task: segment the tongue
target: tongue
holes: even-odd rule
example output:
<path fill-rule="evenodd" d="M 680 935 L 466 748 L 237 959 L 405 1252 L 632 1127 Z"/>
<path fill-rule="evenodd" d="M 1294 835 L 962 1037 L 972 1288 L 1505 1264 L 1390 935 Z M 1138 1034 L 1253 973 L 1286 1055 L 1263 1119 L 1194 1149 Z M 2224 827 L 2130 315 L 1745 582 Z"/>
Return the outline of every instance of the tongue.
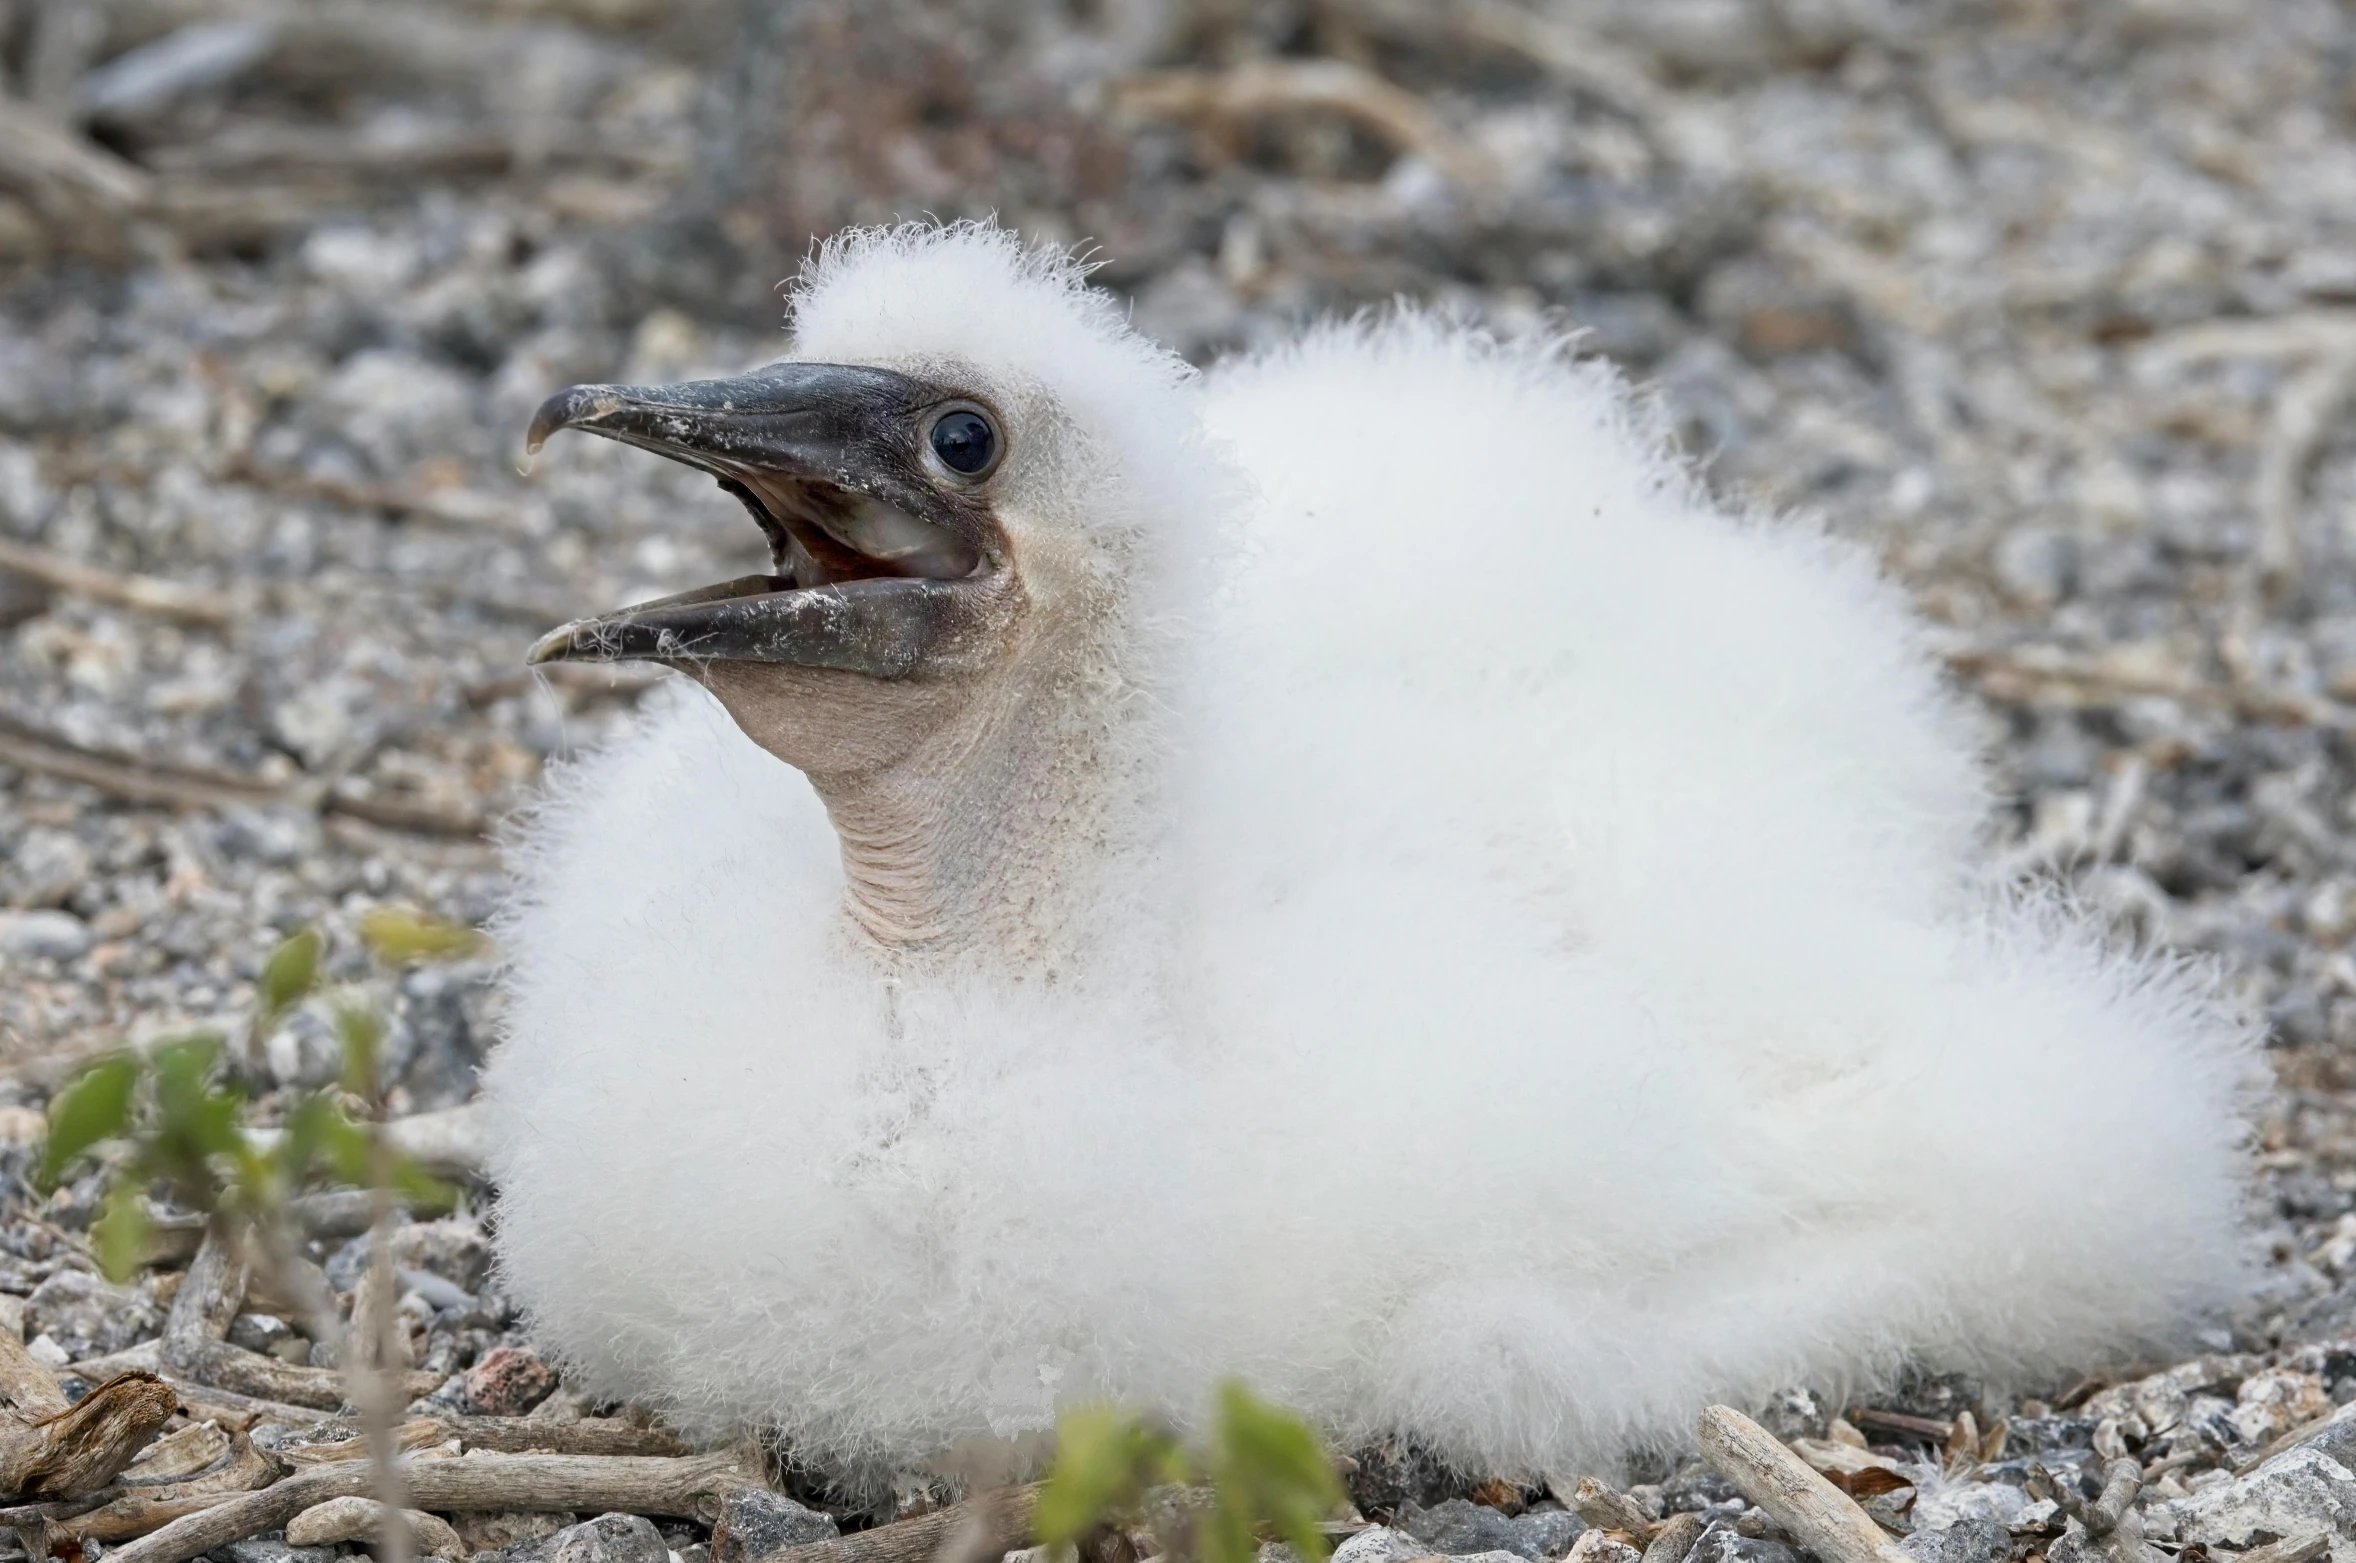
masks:
<path fill-rule="evenodd" d="M 978 551 L 955 535 L 877 500 L 861 497 L 846 514 L 827 516 L 822 524 L 843 543 L 898 575 L 943 580 L 960 579 L 973 573 L 980 562 Z"/>

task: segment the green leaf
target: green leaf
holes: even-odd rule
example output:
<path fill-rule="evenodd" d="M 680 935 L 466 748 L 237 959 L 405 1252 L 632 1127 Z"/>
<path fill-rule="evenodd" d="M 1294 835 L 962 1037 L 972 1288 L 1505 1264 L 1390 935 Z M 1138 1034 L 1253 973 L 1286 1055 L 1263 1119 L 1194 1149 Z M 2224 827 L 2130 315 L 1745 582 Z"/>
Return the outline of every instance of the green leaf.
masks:
<path fill-rule="evenodd" d="M 316 930 L 305 928 L 282 941 L 267 960 L 256 982 L 257 1000 L 256 1033 L 266 1033 L 317 986 L 323 941 Z"/>
<path fill-rule="evenodd" d="M 224 1049 L 220 1037 L 204 1032 L 160 1043 L 152 1049 L 150 1060 L 154 1076 L 156 1105 L 160 1121 L 168 1127 L 185 1120 L 209 1094 Z"/>
<path fill-rule="evenodd" d="M 1095 1406 L 1070 1409 L 1058 1419 L 1056 1459 L 1038 1500 L 1034 1523 L 1040 1542 L 1053 1548 L 1074 1544 L 1109 1520 L 1134 1508 L 1148 1487 L 1177 1477 L 1181 1460 L 1177 1442 L 1166 1429 L 1114 1406 Z"/>
<path fill-rule="evenodd" d="M 336 1024 L 342 1047 L 342 1088 L 355 1096 L 369 1098 L 374 1096 L 377 1086 L 377 1065 L 384 1029 L 382 1019 L 374 1012 L 354 1003 L 338 1006 Z"/>
<path fill-rule="evenodd" d="M 308 1182 L 324 1154 L 328 1131 L 327 1120 L 341 1115 L 331 1096 L 321 1092 L 303 1098 L 284 1118 L 279 1139 L 268 1157 L 280 1184 L 290 1192 Z"/>
<path fill-rule="evenodd" d="M 247 1102 L 242 1092 L 218 1083 L 224 1045 L 220 1036 L 204 1034 L 157 1045 L 152 1054 L 156 1122 L 146 1147 L 146 1165 L 152 1174 L 169 1180 L 176 1194 L 197 1208 L 212 1209 L 223 1194 L 216 1160 L 240 1163 L 251 1156 L 242 1125 Z"/>
<path fill-rule="evenodd" d="M 354 1122 L 339 1109 L 323 1121 L 322 1159 L 335 1178 L 347 1184 L 358 1186 L 369 1186 L 374 1172 L 374 1141 L 368 1129 Z"/>
<path fill-rule="evenodd" d="M 133 1100 L 142 1065 L 134 1054 L 115 1053 L 95 1063 L 55 1096 L 49 1107 L 49 1133 L 34 1181 L 44 1191 L 54 1188 L 63 1170 L 97 1142 L 126 1135 L 131 1126 Z"/>
<path fill-rule="evenodd" d="M 128 1280 L 140 1269 L 147 1257 L 152 1225 L 135 1179 L 119 1178 L 110 1191 L 104 1209 L 90 1229 L 92 1251 L 106 1277 L 119 1285 Z"/>
<path fill-rule="evenodd" d="M 378 907 L 363 914 L 358 925 L 361 936 L 378 960 L 388 965 L 468 956 L 483 949 L 486 942 L 478 931 L 405 910 Z"/>
<path fill-rule="evenodd" d="M 1268 1530 L 1287 1543 L 1304 1563 L 1325 1563 L 1327 1548 L 1319 1524 L 1345 1501 L 1340 1483 L 1317 1435 L 1299 1418 L 1252 1395 L 1242 1384 L 1230 1381 L 1221 1388 L 1210 1461 L 1216 1504 L 1203 1546 L 1205 1563 L 1249 1563 L 1257 1531 Z"/>

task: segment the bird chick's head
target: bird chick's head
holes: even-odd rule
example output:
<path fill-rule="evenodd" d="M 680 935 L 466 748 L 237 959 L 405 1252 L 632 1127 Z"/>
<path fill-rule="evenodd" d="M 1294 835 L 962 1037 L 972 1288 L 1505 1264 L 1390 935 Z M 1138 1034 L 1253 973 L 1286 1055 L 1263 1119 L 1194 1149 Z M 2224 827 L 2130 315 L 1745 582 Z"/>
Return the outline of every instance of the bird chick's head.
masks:
<path fill-rule="evenodd" d="M 796 288 L 794 353 L 744 376 L 663 386 L 579 385 L 548 399 L 531 424 L 530 449 L 567 427 L 637 445 L 708 472 L 747 509 L 769 544 L 772 570 L 561 626 L 532 648 L 533 660 L 656 660 L 700 678 L 758 744 L 816 777 L 857 775 L 898 764 L 933 735 L 1016 687 L 1068 672 L 1120 613 L 1186 509 L 1193 416 L 1178 394 L 1187 369 L 1133 333 L 1066 255 L 1029 249 L 992 224 L 859 230 L 820 248 Z"/>

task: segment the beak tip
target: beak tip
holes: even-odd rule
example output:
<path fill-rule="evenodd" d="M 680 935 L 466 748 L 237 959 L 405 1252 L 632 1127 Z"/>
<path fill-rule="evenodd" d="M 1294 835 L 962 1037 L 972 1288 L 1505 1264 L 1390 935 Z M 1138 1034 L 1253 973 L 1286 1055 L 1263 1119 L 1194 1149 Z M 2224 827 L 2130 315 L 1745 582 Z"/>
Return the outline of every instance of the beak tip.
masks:
<path fill-rule="evenodd" d="M 577 625 L 569 623 L 548 632 L 535 641 L 527 651 L 524 660 L 526 666 L 539 666 L 558 661 L 570 660 L 574 651 L 574 632 Z"/>
<path fill-rule="evenodd" d="M 614 387 L 601 384 L 574 385 L 546 399 L 535 412 L 527 429 L 525 449 L 528 455 L 536 455 L 551 435 L 562 429 L 590 423 L 611 413 L 623 404 L 624 399 Z"/>

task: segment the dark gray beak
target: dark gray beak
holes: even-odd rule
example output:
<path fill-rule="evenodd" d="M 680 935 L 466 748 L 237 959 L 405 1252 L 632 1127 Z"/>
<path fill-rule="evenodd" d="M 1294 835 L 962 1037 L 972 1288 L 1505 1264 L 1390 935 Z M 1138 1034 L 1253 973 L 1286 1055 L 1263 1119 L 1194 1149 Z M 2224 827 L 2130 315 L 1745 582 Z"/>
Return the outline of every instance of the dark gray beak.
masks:
<path fill-rule="evenodd" d="M 929 413 L 954 393 L 892 371 L 856 366 L 781 362 L 739 377 L 661 386 L 576 385 L 546 401 L 531 422 L 526 448 L 536 452 L 551 434 L 569 427 L 638 446 L 709 472 L 750 510 L 771 544 L 776 574 L 746 577 L 561 626 L 531 647 L 529 662 L 651 660 L 686 666 L 719 659 L 828 668 L 897 680 L 952 660 L 968 632 L 995 618 L 989 610 L 1005 583 L 989 569 L 995 532 L 985 500 L 926 467 L 923 444 Z"/>
<path fill-rule="evenodd" d="M 743 376 L 662 386 L 576 385 L 550 398 L 536 412 L 527 435 L 527 451 L 536 453 L 551 434 L 571 427 L 633 444 L 722 475 L 744 468 L 790 471 L 850 487 L 905 446 L 902 432 L 910 416 L 935 398 L 921 382 L 883 369 L 825 364 L 777 363 Z"/>

